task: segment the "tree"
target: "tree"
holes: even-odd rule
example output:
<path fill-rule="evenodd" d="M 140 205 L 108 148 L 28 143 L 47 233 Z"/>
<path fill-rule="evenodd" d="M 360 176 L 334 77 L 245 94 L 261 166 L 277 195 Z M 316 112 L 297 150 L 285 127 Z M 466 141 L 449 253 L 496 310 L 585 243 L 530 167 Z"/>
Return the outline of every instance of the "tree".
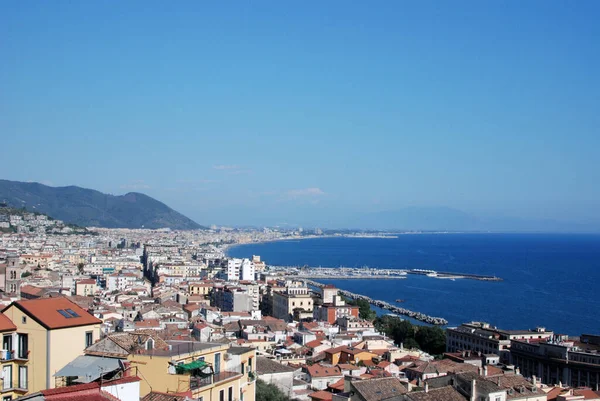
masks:
<path fill-rule="evenodd" d="M 362 319 L 368 320 L 372 320 L 376 318 L 377 316 L 376 312 L 371 309 L 371 307 L 370 303 L 366 300 L 362 299 L 358 299 L 357 301 L 356 299 L 356 304 L 359 308 L 359 317 Z"/>
<path fill-rule="evenodd" d="M 83 274 L 84 267 L 84 263 L 78 263 L 77 267 L 79 272 L 79 274 Z"/>
<path fill-rule="evenodd" d="M 273 384 L 264 382 L 263 380 L 258 379 L 256 382 L 256 400 L 265 401 L 289 401 L 289 399 L 278 387 Z"/>
<path fill-rule="evenodd" d="M 415 339 L 423 350 L 433 355 L 439 355 L 444 353 L 446 348 L 446 343 L 445 332 L 439 327 L 419 326 L 415 336 Z"/>
<path fill-rule="evenodd" d="M 21 275 L 21 278 L 24 278 L 32 275 L 32 273 L 27 271 L 25 273 L 24 271 Z"/>

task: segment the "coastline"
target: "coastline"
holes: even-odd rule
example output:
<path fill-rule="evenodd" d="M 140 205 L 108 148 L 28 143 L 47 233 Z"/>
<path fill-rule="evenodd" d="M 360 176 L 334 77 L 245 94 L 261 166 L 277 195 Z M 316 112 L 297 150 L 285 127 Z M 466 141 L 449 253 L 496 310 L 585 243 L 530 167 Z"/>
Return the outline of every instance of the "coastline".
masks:
<path fill-rule="evenodd" d="M 409 234 L 407 233 L 390 233 L 390 235 L 367 235 L 369 234 L 361 235 L 340 234 L 318 235 L 312 235 L 292 237 L 283 237 L 256 241 L 232 243 L 219 246 L 219 248 L 227 257 L 231 256 L 227 253 L 233 248 L 246 245 L 251 245 L 289 241 L 296 241 L 312 239 L 341 238 L 379 239 L 397 239 L 399 235 Z"/>

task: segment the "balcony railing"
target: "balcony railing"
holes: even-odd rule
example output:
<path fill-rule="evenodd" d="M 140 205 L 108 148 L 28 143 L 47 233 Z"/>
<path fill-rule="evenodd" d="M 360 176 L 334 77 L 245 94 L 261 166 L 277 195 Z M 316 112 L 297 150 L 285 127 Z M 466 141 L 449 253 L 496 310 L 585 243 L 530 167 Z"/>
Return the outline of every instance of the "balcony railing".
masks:
<path fill-rule="evenodd" d="M 217 374 L 211 375 L 204 377 L 194 376 L 190 377 L 190 389 L 193 390 L 199 389 L 203 387 L 209 386 L 213 384 L 217 384 L 237 377 L 242 377 L 242 373 L 233 372 L 229 372 L 225 371 Z"/>
<path fill-rule="evenodd" d="M 18 352 L 6 350 L 0 350 L 0 360 L 4 361 L 15 360 L 27 360 L 28 358 L 29 352 L 27 352 L 19 354 Z"/>
<path fill-rule="evenodd" d="M 2 381 L 2 385 L 0 387 L 0 392 L 4 393 L 9 391 L 26 392 L 28 391 L 28 386 L 26 382 L 21 382 L 18 380 L 12 380 L 8 379 L 10 380 L 4 380 Z"/>

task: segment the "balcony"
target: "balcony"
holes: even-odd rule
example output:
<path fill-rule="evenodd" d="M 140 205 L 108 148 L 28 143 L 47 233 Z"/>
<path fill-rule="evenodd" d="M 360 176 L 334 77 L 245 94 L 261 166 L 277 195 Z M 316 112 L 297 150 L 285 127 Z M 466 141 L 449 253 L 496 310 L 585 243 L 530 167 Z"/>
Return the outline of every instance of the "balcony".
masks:
<path fill-rule="evenodd" d="M 20 384 L 19 380 L 12 380 L 8 379 L 10 380 L 4 380 L 2 381 L 2 385 L 0 388 L 0 393 L 13 392 L 20 392 L 24 393 L 28 392 L 27 386 L 27 382 L 21 382 Z"/>
<path fill-rule="evenodd" d="M 209 375 L 205 377 L 195 376 L 190 376 L 190 390 L 196 390 L 201 389 L 205 387 L 235 379 L 239 378 L 243 376 L 241 373 L 233 372 L 229 372 L 225 371 L 217 374 Z"/>
<path fill-rule="evenodd" d="M 18 352 L 6 350 L 0 350 L 0 360 L 3 361 L 9 361 L 13 360 L 22 361 L 27 361 L 28 359 L 29 352 L 21 353 L 21 355 L 20 356 Z"/>

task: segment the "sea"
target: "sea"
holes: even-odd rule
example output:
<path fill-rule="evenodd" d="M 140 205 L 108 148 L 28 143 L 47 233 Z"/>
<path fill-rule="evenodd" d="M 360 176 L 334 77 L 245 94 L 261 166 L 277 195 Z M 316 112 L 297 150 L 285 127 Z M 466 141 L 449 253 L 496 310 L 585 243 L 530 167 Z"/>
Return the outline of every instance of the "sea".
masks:
<path fill-rule="evenodd" d="M 227 251 L 230 257 L 250 257 L 257 254 L 270 265 L 340 267 L 370 267 L 408 269 L 430 269 L 439 271 L 491 275 L 503 278 L 501 282 L 491 282 L 462 279 L 452 280 L 413 275 L 401 280 L 331 279 L 317 281 L 392 303 L 397 299 L 403 299 L 402 307 L 447 319 L 450 327 L 473 321 L 484 321 L 503 329 L 526 329 L 542 327 L 565 335 L 600 334 L 600 235 L 584 234 L 483 234 L 403 234 L 393 238 L 363 238 L 333 237 L 246 244 L 232 247 Z"/>

